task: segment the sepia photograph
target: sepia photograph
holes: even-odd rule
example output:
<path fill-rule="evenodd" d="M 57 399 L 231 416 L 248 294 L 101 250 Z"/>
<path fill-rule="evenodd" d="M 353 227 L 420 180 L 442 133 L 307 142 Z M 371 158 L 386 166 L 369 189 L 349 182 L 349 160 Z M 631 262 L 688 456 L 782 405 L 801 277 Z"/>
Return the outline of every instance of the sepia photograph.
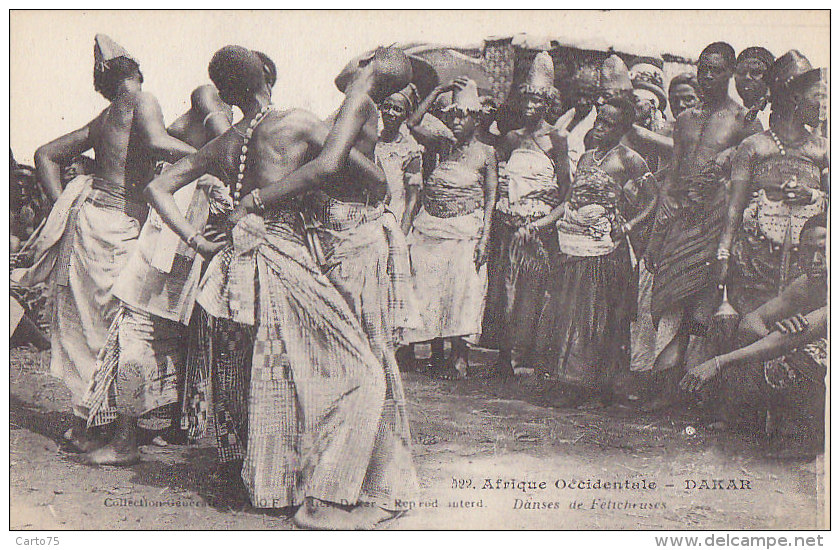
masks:
<path fill-rule="evenodd" d="M 106 531 L 439 530 L 701 531 L 820 531 L 829 529 L 829 120 L 830 10 L 39 10 L 11 9 L 9 13 L 10 268 L 9 529 L 18 532 Z"/>

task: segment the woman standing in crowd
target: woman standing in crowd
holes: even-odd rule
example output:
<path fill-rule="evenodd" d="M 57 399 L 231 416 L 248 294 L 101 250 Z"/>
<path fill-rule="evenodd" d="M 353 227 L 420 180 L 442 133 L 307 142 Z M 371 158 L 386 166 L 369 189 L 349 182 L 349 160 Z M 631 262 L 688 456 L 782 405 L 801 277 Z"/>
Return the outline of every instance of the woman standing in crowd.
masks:
<path fill-rule="evenodd" d="M 416 105 L 416 88 L 411 85 L 385 99 L 380 106 L 382 126 L 375 149 L 376 159 L 385 173 L 388 184 L 387 206 L 399 222 L 404 233 L 408 234 L 422 183 L 422 161 L 423 149 L 412 136 L 405 123 L 412 110 Z"/>
<path fill-rule="evenodd" d="M 747 313 L 775 296 L 803 271 L 799 248 L 800 231 L 806 219 L 825 210 L 827 205 L 827 187 L 820 176 L 828 166 L 827 139 L 809 129 L 817 127 L 825 113 L 826 89 L 823 72 L 819 69 L 813 69 L 807 59 L 795 49 L 778 58 L 767 73 L 772 105 L 769 130 L 746 138 L 739 146 L 733 160 L 728 215 L 717 253 L 720 270 L 720 283 L 726 282 L 728 272 L 729 295 L 734 306 L 742 313 Z"/>
<path fill-rule="evenodd" d="M 628 235 L 638 223 L 651 214 L 655 203 L 654 197 L 637 217 L 629 221 L 623 219 L 619 210 L 623 187 L 628 181 L 650 176 L 647 165 L 637 153 L 619 142 L 635 120 L 635 105 L 626 98 L 613 98 L 599 109 L 592 135 L 597 147 L 581 156 L 569 199 L 543 218 L 519 230 L 527 234 L 556 226 L 560 249 L 552 288 L 538 328 L 536 352 L 538 370 L 575 387 L 570 396 L 574 402 L 596 396 L 607 402 L 611 397 L 615 376 L 629 364 L 630 320 L 635 307 L 636 295 Z"/>
<path fill-rule="evenodd" d="M 409 341 L 418 342 L 432 340 L 432 365 L 435 376 L 451 379 L 459 376 L 458 368 L 465 369 L 468 364 L 468 347 L 463 337 L 479 334 L 487 282 L 485 264 L 490 225 L 495 202 L 497 182 L 497 164 L 494 149 L 476 138 L 476 119 L 481 107 L 475 82 L 467 79 L 457 79 L 449 85 L 436 87 L 409 119 L 408 126 L 427 148 L 433 148 L 440 160 L 422 190 L 422 209 L 414 220 L 409 242 L 413 272 L 424 325 L 423 329 L 409 332 Z M 453 136 L 431 136 L 420 123 L 424 114 L 441 94 L 451 89 L 454 101 L 441 113 Z M 452 342 L 451 360 L 444 365 L 444 341 L 447 337 Z"/>
<path fill-rule="evenodd" d="M 512 350 L 523 354 L 521 364 L 529 364 L 540 313 L 543 309 L 550 270 L 550 258 L 557 253 L 556 238 L 547 233 L 541 235 L 517 234 L 518 229 L 547 215 L 562 202 L 569 184 L 569 171 L 566 140 L 561 131 L 546 122 L 545 117 L 549 106 L 555 97 L 553 60 L 546 51 L 536 56 L 521 90 L 523 128 L 509 132 L 497 149 L 500 160 L 505 160 L 495 214 L 488 264 L 489 285 L 481 341 L 481 346 L 499 349 L 499 355 L 494 374 L 503 377 L 512 375 Z"/>

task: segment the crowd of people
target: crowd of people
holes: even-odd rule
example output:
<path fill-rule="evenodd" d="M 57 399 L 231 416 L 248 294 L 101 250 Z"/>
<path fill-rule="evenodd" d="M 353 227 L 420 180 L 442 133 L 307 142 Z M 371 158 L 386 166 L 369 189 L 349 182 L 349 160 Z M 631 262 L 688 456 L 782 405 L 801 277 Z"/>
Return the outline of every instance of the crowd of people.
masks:
<path fill-rule="evenodd" d="M 825 74 L 794 49 L 777 58 L 759 46 L 737 55 L 729 44 L 717 41 L 701 51 L 696 70 L 666 81 L 661 66 L 648 61 L 628 67 L 619 55 L 608 56 L 598 71 L 579 71 L 566 98 L 555 87 L 554 61 L 542 51 L 503 107 L 463 76 L 420 92 L 409 57 L 398 47 L 380 47 L 351 61 L 334 81 L 346 98 L 326 122 L 301 109 L 280 109 L 271 103 L 279 68 L 265 54 L 239 46 L 224 46 L 209 61 L 210 81 L 192 91 L 190 109 L 167 128 L 156 98 L 144 90 L 139 63 L 121 46 L 101 33 L 94 41 L 94 88 L 111 103 L 90 123 L 37 149 L 34 169 L 13 164 L 12 248 L 25 258 L 11 274 L 15 285 L 48 287 L 50 370 L 69 387 L 76 422 L 64 436 L 87 464 L 130 465 L 140 460 L 139 439 L 149 430 L 161 441 L 197 440 L 212 426 L 223 475 L 242 482 L 255 508 L 297 507 L 295 523 L 310 528 L 369 528 L 396 515 L 418 490 L 401 370 L 444 379 L 535 377 L 558 388 L 558 407 L 619 404 L 655 412 L 698 400 L 711 404 L 728 426 L 770 435 L 781 451 L 822 452 L 826 364 L 828 183 Z M 475 347 L 497 350 L 497 361 L 485 370 L 470 362 Z M 733 76 L 740 101 L 728 93 Z M 432 349 L 427 361 L 418 345 Z"/>

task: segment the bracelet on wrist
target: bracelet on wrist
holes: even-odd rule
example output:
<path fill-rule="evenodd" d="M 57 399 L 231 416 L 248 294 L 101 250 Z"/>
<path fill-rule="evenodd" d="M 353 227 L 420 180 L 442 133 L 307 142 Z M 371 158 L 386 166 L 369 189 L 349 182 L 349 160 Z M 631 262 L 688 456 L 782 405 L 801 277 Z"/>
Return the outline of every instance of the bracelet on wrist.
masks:
<path fill-rule="evenodd" d="M 251 193 L 251 194 L 256 212 L 261 214 L 265 212 L 266 209 L 261 197 L 259 188 L 255 188 Z"/>
<path fill-rule="evenodd" d="M 731 254 L 729 249 L 727 248 L 718 248 L 716 256 L 718 260 L 725 260 L 730 258 Z"/>
<path fill-rule="evenodd" d="M 202 235 L 197 231 L 192 234 L 186 239 L 186 243 L 190 248 L 195 249 L 197 248 L 197 240 L 200 235 Z"/>

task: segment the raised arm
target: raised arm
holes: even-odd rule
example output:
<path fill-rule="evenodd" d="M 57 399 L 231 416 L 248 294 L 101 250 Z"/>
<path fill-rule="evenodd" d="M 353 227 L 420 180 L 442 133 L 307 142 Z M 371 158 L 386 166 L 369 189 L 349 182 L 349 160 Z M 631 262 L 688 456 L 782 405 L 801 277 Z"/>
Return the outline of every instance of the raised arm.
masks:
<path fill-rule="evenodd" d="M 163 221 L 184 241 L 206 257 L 212 255 L 220 246 L 209 242 L 201 235 L 199 230 L 192 226 L 178 207 L 173 196 L 175 192 L 204 174 L 209 173 L 221 179 L 225 176 L 216 168 L 216 164 L 212 160 L 218 152 L 217 139 L 197 152 L 185 157 L 165 170 L 148 184 L 144 190 L 144 194 L 147 200 L 158 213 Z"/>
<path fill-rule="evenodd" d="M 437 150 L 441 147 L 441 136 L 431 132 L 421 124 L 424 117 L 440 95 L 448 91 L 452 90 L 463 82 L 463 79 L 457 79 L 446 85 L 438 85 L 428 94 L 406 121 L 406 125 L 411 132 L 413 137 L 422 145 L 428 149 Z"/>
<path fill-rule="evenodd" d="M 38 148 L 34 154 L 35 172 L 38 180 L 52 202 L 55 202 L 62 192 L 61 181 L 61 168 L 62 164 L 92 148 L 91 128 L 95 121 L 94 121 L 79 129 L 64 135 Z"/>
<path fill-rule="evenodd" d="M 568 150 L 568 133 L 564 130 L 553 128 L 549 135 L 552 143 L 552 154 L 554 162 L 556 180 L 561 193 L 565 194 L 571 184 L 570 175 L 570 166 Z"/>
<path fill-rule="evenodd" d="M 218 137 L 229 129 L 232 123 L 232 111 L 230 106 L 220 99 L 217 89 L 211 85 L 199 86 L 191 93 L 191 104 L 192 108 L 202 119 L 204 127 L 213 138 Z"/>
<path fill-rule="evenodd" d="M 138 96 L 134 114 L 134 121 L 140 137 L 155 159 L 162 160 L 172 163 L 196 151 L 193 147 L 171 136 L 166 130 L 162 113 L 157 100 L 150 93 L 140 92 Z"/>
<path fill-rule="evenodd" d="M 334 178 L 340 172 L 341 164 L 336 167 L 333 163 L 334 159 L 322 157 L 336 125 L 341 121 L 337 119 L 332 131 L 311 113 L 302 110 L 285 116 L 282 124 L 289 125 L 287 129 L 294 134 L 297 139 L 304 141 L 314 149 L 322 151 L 316 158 L 295 171 L 278 180 L 259 189 L 260 198 L 265 205 L 274 205 L 289 197 L 311 190 Z M 387 190 L 387 182 L 383 171 L 370 159 L 358 150 L 351 148 L 345 158 L 351 169 L 355 170 L 378 198 L 384 197 Z M 252 193 L 243 198 L 240 204 L 242 209 L 247 212 L 256 212 L 256 202 Z"/>
<path fill-rule="evenodd" d="M 352 156 L 352 148 L 375 107 L 368 96 L 360 94 L 358 95 L 348 95 L 343 102 L 335 123 L 328 133 L 323 146 L 318 156 L 287 176 L 281 181 L 262 188 L 259 193 L 265 205 L 274 205 L 290 195 L 300 193 L 334 179 L 339 175 Z M 384 197 L 387 190 L 384 174 L 377 166 L 374 171 L 381 175 L 376 180 L 383 182 L 375 189 L 377 196 Z M 251 206 L 243 202 L 243 206 L 248 210 Z M 363 162 L 357 157 L 353 157 L 358 161 Z"/>
<path fill-rule="evenodd" d="M 674 147 L 674 138 L 662 135 L 652 131 L 637 124 L 633 124 L 630 131 L 633 138 L 645 144 L 653 146 L 659 155 L 668 156 L 672 155 Z"/>

